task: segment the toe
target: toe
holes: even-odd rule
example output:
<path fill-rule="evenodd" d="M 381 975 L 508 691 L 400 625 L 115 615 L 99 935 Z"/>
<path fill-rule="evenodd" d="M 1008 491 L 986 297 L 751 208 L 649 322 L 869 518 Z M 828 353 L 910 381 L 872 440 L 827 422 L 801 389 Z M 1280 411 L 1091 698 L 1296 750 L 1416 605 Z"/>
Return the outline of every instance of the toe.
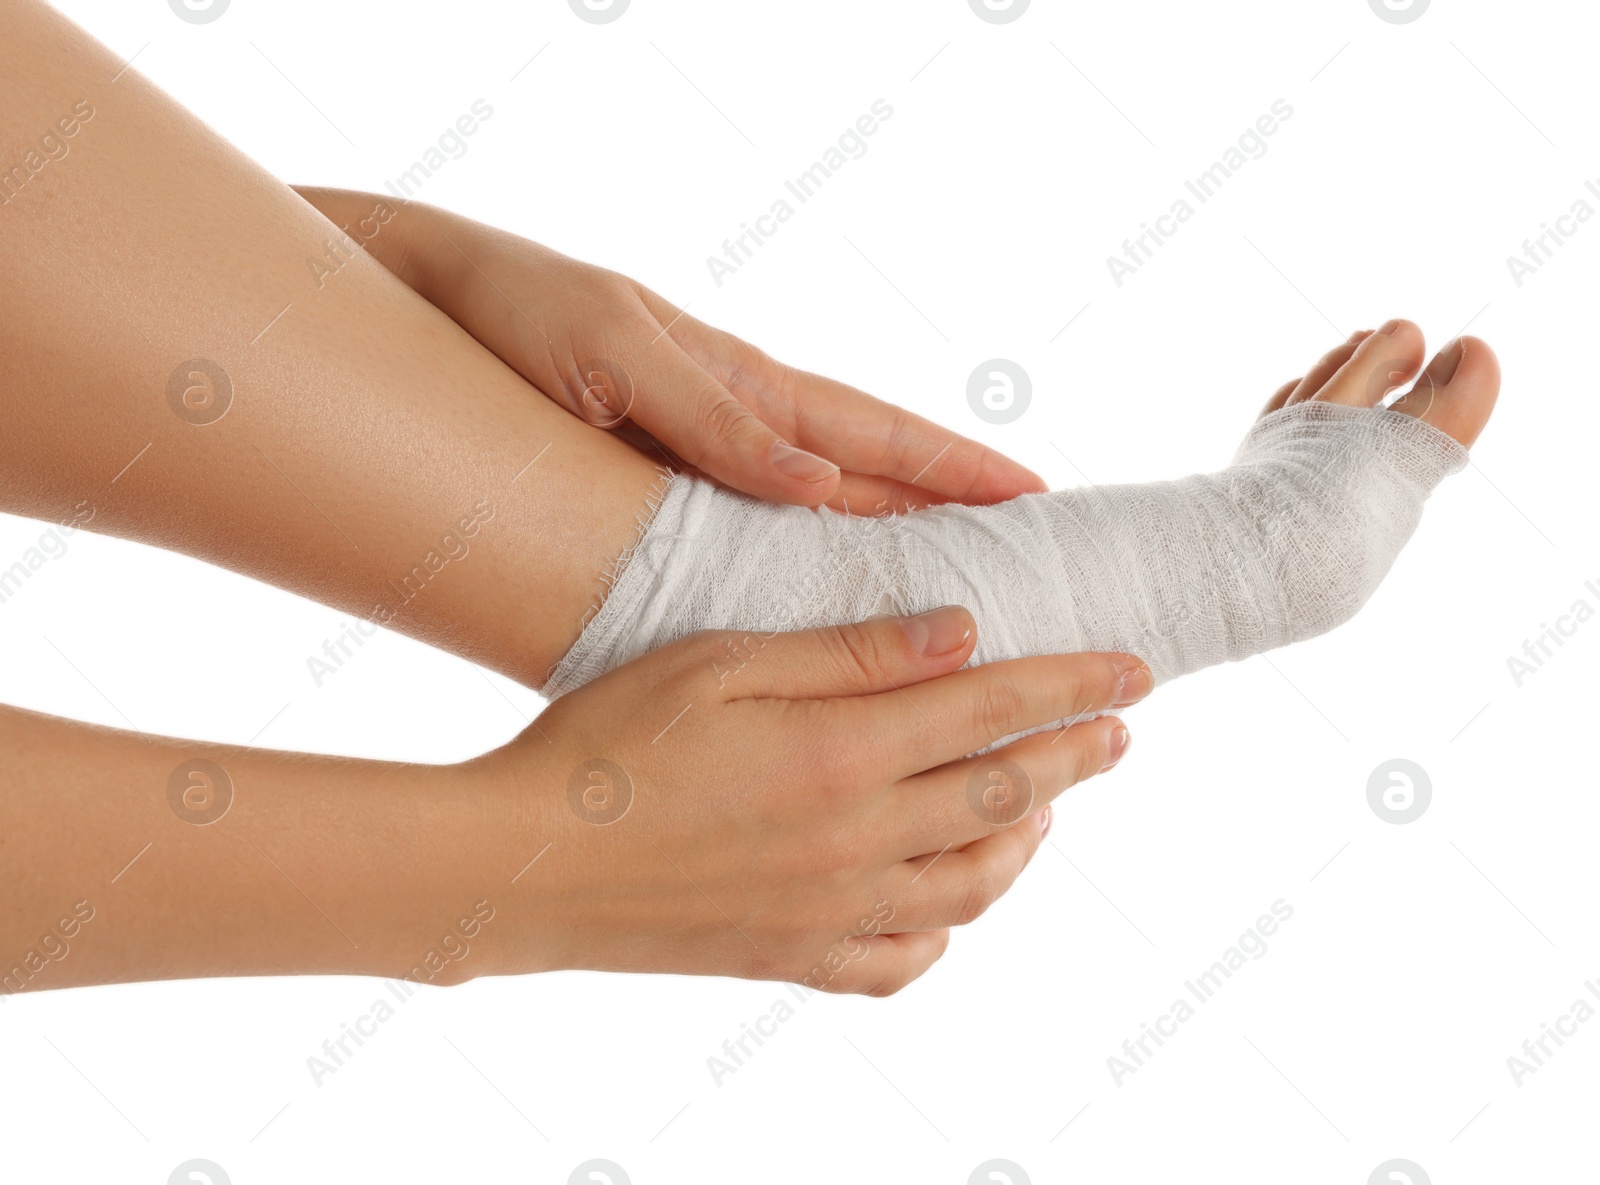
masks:
<path fill-rule="evenodd" d="M 1328 381 L 1352 356 L 1360 344 L 1372 335 L 1372 330 L 1356 332 L 1346 341 L 1324 355 L 1292 389 L 1285 403 L 1290 404 L 1298 403 L 1315 397 Z"/>
<path fill-rule="evenodd" d="M 1321 400 L 1356 407 L 1376 407 L 1391 391 L 1403 385 L 1416 373 L 1422 362 L 1424 341 L 1421 330 L 1411 321 L 1392 320 L 1359 343 L 1352 354 L 1325 383 L 1315 397 Z"/>
<path fill-rule="evenodd" d="M 1470 447 L 1481 432 L 1495 406 L 1500 384 L 1500 371 L 1497 358 L 1487 343 L 1476 337 L 1463 337 L 1451 342 L 1437 354 L 1411 390 L 1391 405 L 1391 409 L 1418 417 Z"/>
<path fill-rule="evenodd" d="M 1269 400 L 1260 413 L 1263 417 L 1285 406 L 1289 398 L 1301 382 L 1301 379 L 1294 379 L 1282 385 Z"/>

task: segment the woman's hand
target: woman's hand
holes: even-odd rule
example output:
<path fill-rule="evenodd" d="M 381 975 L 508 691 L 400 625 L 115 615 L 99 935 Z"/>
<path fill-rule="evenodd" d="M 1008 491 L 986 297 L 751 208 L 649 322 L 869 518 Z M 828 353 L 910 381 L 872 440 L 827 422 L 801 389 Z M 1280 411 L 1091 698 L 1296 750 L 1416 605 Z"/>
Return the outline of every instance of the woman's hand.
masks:
<path fill-rule="evenodd" d="M 548 396 L 596 427 L 643 430 L 692 468 L 734 489 L 774 502 L 881 513 L 946 501 L 989 504 L 1046 488 L 1040 478 L 997 453 L 847 385 L 783 365 L 746 342 L 700 322 L 626 276 L 568 258 L 538 244 L 431 207 L 348 191 L 301 188 L 297 191 L 397 275 Z"/>
<path fill-rule="evenodd" d="M 1150 671 L 1131 655 L 1089 654 L 1025 659 L 958 671 L 974 648 L 973 620 L 964 609 L 946 608 L 921 616 L 789 634 L 702 633 L 648 655 L 555 702 L 520 739 L 481 761 L 492 788 L 485 806 L 508 819 L 517 852 L 543 853 L 499 899 L 502 917 L 479 971 L 574 968 L 706 974 L 794 981 L 828 991 L 886 995 L 916 979 L 945 951 L 950 927 L 971 922 L 1008 888 L 1038 848 L 1048 824 L 1050 801 L 1068 787 L 1113 766 L 1126 747 L 1127 730 L 1111 715 L 1030 736 L 980 758 L 965 756 L 1007 735 L 1075 715 L 1125 705 L 1149 691 Z"/>
<path fill-rule="evenodd" d="M 1030 737 L 979 760 L 962 756 L 1014 731 L 1134 700 L 1151 686 L 1147 667 L 1131 656 L 1091 654 L 1000 663 L 952 674 L 973 650 L 971 616 L 948 608 L 920 617 L 786 635 L 699 635 L 640 659 L 557 701 L 513 744 L 463 765 L 441 767 L 301 755 L 150 737 L 0 707 L 0 833 L 10 845 L 0 870 L 0 945 L 16 962 L 0 965 L 0 995 L 84 984 L 201 976 L 328 973 L 383 975 L 443 986 L 486 974 L 582 967 L 789 979 L 834 991 L 888 994 L 920 975 L 945 949 L 947 927 L 971 921 L 1010 885 L 1040 843 L 1051 798 L 1120 757 L 1127 732 L 1110 716 Z"/>

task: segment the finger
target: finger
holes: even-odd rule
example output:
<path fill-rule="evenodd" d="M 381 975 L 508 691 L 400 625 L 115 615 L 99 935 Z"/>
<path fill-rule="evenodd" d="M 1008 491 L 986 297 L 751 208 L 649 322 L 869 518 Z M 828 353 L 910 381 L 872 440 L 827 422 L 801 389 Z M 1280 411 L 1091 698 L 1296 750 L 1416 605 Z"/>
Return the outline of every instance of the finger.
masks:
<path fill-rule="evenodd" d="M 830 509 L 855 516 L 878 517 L 905 512 L 947 502 L 949 498 L 925 489 L 876 475 L 862 474 L 847 470 L 842 473 L 839 488 L 827 503 Z"/>
<path fill-rule="evenodd" d="M 646 307 L 666 325 L 685 351 L 741 398 L 764 408 L 771 423 L 793 426 L 792 443 L 856 473 L 883 477 L 931 492 L 938 498 L 984 505 L 1048 489 L 1042 478 L 1000 454 L 844 383 L 784 365 L 740 339 L 681 313 L 648 289 L 639 292 Z"/>
<path fill-rule="evenodd" d="M 966 609 L 953 605 L 908 618 L 888 617 L 794 633 L 750 636 L 746 651 L 759 647 L 760 661 L 750 661 L 740 669 L 740 678 L 727 684 L 734 698 L 806 699 L 857 696 L 889 691 L 956 670 L 970 655 L 975 644 L 975 624 Z"/>
<path fill-rule="evenodd" d="M 898 907 L 885 926 L 890 931 L 926 931 L 966 925 L 978 919 L 1009 890 L 1041 845 L 1049 818 L 1038 811 L 1016 826 L 974 842 L 965 847 L 904 862 L 897 866 L 884 896 Z"/>
<path fill-rule="evenodd" d="M 628 413 L 630 418 L 693 466 L 730 487 L 767 501 L 808 506 L 820 505 L 835 493 L 839 480 L 839 466 L 789 444 L 710 375 L 670 337 L 663 336 L 639 350 L 625 363 L 637 376 L 639 392 Z"/>
<path fill-rule="evenodd" d="M 1088 713 L 1128 706 L 1147 695 L 1154 684 L 1148 666 L 1134 655 L 1108 653 L 1085 653 L 1027 658 L 987 664 L 896 691 L 865 696 L 849 704 L 843 727 L 857 736 L 876 773 L 891 782 L 963 758 L 1005 737 Z"/>
<path fill-rule="evenodd" d="M 879 517 L 959 501 L 949 495 L 884 477 L 846 470 L 841 473 L 840 487 L 826 504 L 830 509 L 859 516 Z"/>
<path fill-rule="evenodd" d="M 947 845 L 960 847 L 1005 829 L 1028 830 L 1022 821 L 1032 817 L 1067 789 L 1115 766 L 1127 750 L 1131 734 L 1116 716 L 1104 716 L 1024 738 L 991 753 L 958 761 L 905 779 L 895 785 L 885 800 L 884 816 L 901 846 L 898 853 L 904 857 L 941 850 Z"/>
<path fill-rule="evenodd" d="M 796 412 L 796 444 L 823 455 L 848 470 L 886 477 L 913 487 L 923 488 L 945 499 L 972 504 L 989 504 L 1048 489 L 1042 478 L 998 452 L 846 384 L 786 366 L 782 373 L 780 391 Z"/>
<path fill-rule="evenodd" d="M 949 941 L 949 930 L 930 930 L 877 935 L 853 940 L 846 948 L 850 953 L 835 959 L 836 970 L 824 960 L 797 975 L 797 981 L 813 989 L 836 993 L 884 997 L 894 994 L 924 974 L 946 951 Z"/>

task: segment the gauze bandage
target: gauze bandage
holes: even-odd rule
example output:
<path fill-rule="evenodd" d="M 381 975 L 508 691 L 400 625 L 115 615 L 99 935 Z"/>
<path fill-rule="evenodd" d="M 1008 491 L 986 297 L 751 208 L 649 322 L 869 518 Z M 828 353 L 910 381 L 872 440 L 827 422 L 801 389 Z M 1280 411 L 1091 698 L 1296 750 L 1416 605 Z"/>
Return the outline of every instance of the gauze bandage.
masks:
<path fill-rule="evenodd" d="M 1276 411 L 1257 421 L 1229 469 L 1156 484 L 1084 488 L 1024 497 L 990 507 L 941 506 L 880 519 L 766 504 L 681 475 L 666 481 L 637 542 L 614 566 L 609 595 L 543 689 L 552 699 L 646 652 L 700 629 L 726 629 L 758 634 L 857 621 L 882 613 L 913 614 L 951 603 L 968 607 L 978 623 L 975 663 L 1050 653 L 1123 650 L 1145 658 L 1160 681 L 1320 634 L 1347 620 L 1367 600 L 1417 525 L 1425 498 L 1440 480 L 1465 465 L 1466 450 L 1446 434 L 1402 413 L 1309 401 Z"/>

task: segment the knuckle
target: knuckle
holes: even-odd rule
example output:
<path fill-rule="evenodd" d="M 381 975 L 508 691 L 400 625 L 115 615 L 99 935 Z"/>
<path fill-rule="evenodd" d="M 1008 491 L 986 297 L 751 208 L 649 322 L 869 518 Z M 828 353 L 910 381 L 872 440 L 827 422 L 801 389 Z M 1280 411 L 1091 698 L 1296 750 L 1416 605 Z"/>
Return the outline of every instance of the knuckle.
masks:
<path fill-rule="evenodd" d="M 867 981 L 861 989 L 861 994 L 873 998 L 885 998 L 895 995 L 911 982 L 911 977 L 902 972 L 877 976 Z"/>
<path fill-rule="evenodd" d="M 719 397 L 717 392 L 707 392 L 701 400 L 697 413 L 700 440 L 707 446 L 733 447 L 748 437 L 753 427 L 751 413 L 735 399 L 725 395 Z"/>
<path fill-rule="evenodd" d="M 716 629 L 696 632 L 693 636 L 698 639 L 698 654 L 706 660 L 721 664 L 731 672 L 742 670 L 764 644 L 763 636 L 736 630 Z"/>
<path fill-rule="evenodd" d="M 619 306 L 633 306 L 637 307 L 642 305 L 634 282 L 625 275 L 606 268 L 587 265 L 591 268 L 590 274 L 597 293 L 607 301 Z"/>
<path fill-rule="evenodd" d="M 1116 698 L 1122 669 L 1119 659 L 1108 653 L 1071 657 L 1053 678 L 1054 685 L 1061 689 L 1062 701 L 1067 707 L 1069 716 L 1076 717 L 1108 708 Z"/>
<path fill-rule="evenodd" d="M 813 871 L 819 889 L 831 897 L 850 897 L 858 886 L 865 862 L 863 847 L 845 827 L 820 829 L 805 846 L 804 864 Z"/>
<path fill-rule="evenodd" d="M 726 653 L 730 640 L 735 636 L 728 631 L 707 629 L 688 634 L 658 651 L 644 657 L 641 661 L 650 661 L 658 657 L 667 664 L 666 669 L 674 676 L 686 679 L 697 677 L 705 671 L 708 665 Z"/>
<path fill-rule="evenodd" d="M 683 653 L 692 655 L 698 658 L 718 652 L 725 646 L 730 631 L 711 629 L 703 629 L 689 633 L 675 643 L 673 647 Z"/>
<path fill-rule="evenodd" d="M 864 623 L 850 623 L 829 628 L 822 633 L 832 660 L 840 672 L 856 679 L 864 685 L 876 685 L 884 678 L 885 662 L 891 658 L 886 642 L 879 631 Z"/>
<path fill-rule="evenodd" d="M 842 995 L 862 993 L 867 983 L 860 974 L 849 969 L 831 966 L 822 960 L 809 960 L 797 959 L 794 966 L 782 977 L 816 991 Z"/>
<path fill-rule="evenodd" d="M 1108 657 L 1099 657 L 1091 663 L 1071 663 L 1058 679 L 1058 685 L 1063 688 L 1065 700 L 1074 716 L 1109 705 L 1113 697 L 1118 678 L 1116 662 Z"/>
<path fill-rule="evenodd" d="M 995 884 L 995 899 L 1000 898 L 1008 892 L 1031 860 L 1040 845 L 1038 828 L 1032 824 L 1032 815 L 1010 828 L 1006 835 L 1008 842 L 995 854 L 990 867 L 991 877 Z"/>
<path fill-rule="evenodd" d="M 689 634 L 616 670 L 638 667 L 650 670 L 652 683 L 660 693 L 681 699 L 686 703 L 708 695 L 713 701 L 726 702 L 736 697 L 740 686 L 739 674 L 749 661 L 748 635 L 726 630 L 702 630 Z"/>
<path fill-rule="evenodd" d="M 955 915 L 953 925 L 963 926 L 971 924 L 983 915 L 1000 895 L 1000 889 L 993 876 L 985 874 L 970 880 L 964 888 Z"/>
<path fill-rule="evenodd" d="M 956 492 L 965 497 L 978 487 L 989 458 L 988 451 L 981 446 L 963 442 L 947 451 L 940 460 L 937 474 L 941 486 L 947 491 Z"/>
<path fill-rule="evenodd" d="M 979 689 L 973 700 L 972 707 L 974 724 L 980 733 L 992 741 L 1017 730 L 1025 712 L 1028 700 L 1026 695 L 1012 677 L 996 675 L 987 680 Z"/>
<path fill-rule="evenodd" d="M 789 373 L 790 368 L 777 363 L 759 348 L 741 338 L 729 335 L 725 339 L 728 362 L 728 371 L 724 384 L 730 392 L 759 382 L 762 375 L 771 374 L 776 376 L 776 386 L 781 393 L 787 391 L 792 379 Z"/>
<path fill-rule="evenodd" d="M 1075 730 L 1073 771 L 1069 785 L 1074 785 L 1086 781 L 1100 773 L 1105 765 L 1106 749 L 1103 726 L 1097 724 Z"/>
<path fill-rule="evenodd" d="M 1070 788 L 1088 780 L 1098 773 L 1101 763 L 1098 757 L 1099 747 L 1089 734 L 1093 729 L 1084 729 L 1067 738 L 1073 749 L 1073 753 L 1063 772 L 1063 789 Z"/>
<path fill-rule="evenodd" d="M 814 990 L 833 995 L 865 994 L 865 986 L 854 981 L 844 980 L 838 977 L 820 978 L 814 975 L 811 968 L 793 975 L 792 981 Z"/>
<path fill-rule="evenodd" d="M 889 413 L 890 418 L 882 434 L 882 454 L 885 468 L 903 470 L 915 457 L 920 442 L 915 427 L 915 420 L 902 409 L 895 407 Z"/>
<path fill-rule="evenodd" d="M 748 344 L 748 352 L 739 356 L 740 367 L 747 377 L 753 379 L 759 377 L 764 380 L 763 385 L 772 391 L 780 407 L 787 409 L 786 413 L 794 418 L 791 423 L 803 418 L 803 409 L 811 389 L 811 382 L 817 377 L 802 369 L 775 359 L 757 347 Z"/>

